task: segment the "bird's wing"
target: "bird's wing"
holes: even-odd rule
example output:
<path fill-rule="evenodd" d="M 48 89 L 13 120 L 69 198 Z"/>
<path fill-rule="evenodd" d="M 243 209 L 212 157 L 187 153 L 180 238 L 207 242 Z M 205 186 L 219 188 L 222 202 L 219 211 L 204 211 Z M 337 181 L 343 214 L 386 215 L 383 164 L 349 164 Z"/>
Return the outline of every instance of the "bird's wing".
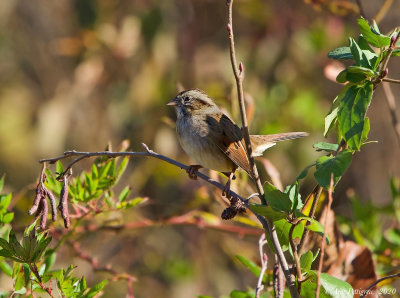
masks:
<path fill-rule="evenodd" d="M 251 176 L 251 171 L 249 162 L 243 142 L 243 137 L 241 129 L 227 116 L 221 113 L 216 115 L 207 115 L 206 121 L 210 127 L 210 135 L 215 143 L 235 164 L 243 169 Z"/>

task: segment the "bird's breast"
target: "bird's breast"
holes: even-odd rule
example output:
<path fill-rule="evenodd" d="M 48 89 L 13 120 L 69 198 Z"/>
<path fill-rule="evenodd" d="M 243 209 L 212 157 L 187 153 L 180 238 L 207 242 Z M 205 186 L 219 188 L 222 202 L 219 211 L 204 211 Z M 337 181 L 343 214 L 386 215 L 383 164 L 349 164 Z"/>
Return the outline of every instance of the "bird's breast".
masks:
<path fill-rule="evenodd" d="M 229 172 L 236 168 L 236 166 L 221 150 L 214 142 L 209 132 L 209 126 L 203 119 L 195 118 L 188 118 L 184 118 L 178 119 L 176 128 L 179 141 L 185 152 L 198 164 L 206 168 L 222 172 Z"/>

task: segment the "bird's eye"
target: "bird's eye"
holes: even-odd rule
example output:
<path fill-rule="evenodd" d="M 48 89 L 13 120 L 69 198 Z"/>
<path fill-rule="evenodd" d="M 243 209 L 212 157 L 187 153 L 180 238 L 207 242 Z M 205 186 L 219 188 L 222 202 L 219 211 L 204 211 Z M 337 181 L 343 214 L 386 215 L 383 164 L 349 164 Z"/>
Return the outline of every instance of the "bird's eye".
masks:
<path fill-rule="evenodd" d="M 190 101 L 190 98 L 187 96 L 184 97 L 184 102 L 186 103 Z"/>

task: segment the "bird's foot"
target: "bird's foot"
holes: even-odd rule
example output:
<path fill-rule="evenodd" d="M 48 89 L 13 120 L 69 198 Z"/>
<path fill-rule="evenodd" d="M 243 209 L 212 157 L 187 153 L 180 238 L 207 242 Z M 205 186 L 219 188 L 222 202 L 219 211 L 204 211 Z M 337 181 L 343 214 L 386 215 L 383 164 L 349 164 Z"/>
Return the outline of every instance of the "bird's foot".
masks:
<path fill-rule="evenodd" d="M 194 174 L 194 172 L 198 171 L 198 170 L 203 167 L 200 165 L 191 165 L 186 169 L 186 173 L 187 172 L 190 179 L 197 180 L 197 175 Z"/>
<path fill-rule="evenodd" d="M 232 194 L 230 189 L 231 181 L 234 175 L 235 174 L 231 173 L 230 174 L 228 178 L 228 180 L 223 190 L 222 195 L 226 197 L 227 199 L 231 199 L 232 198 Z"/>

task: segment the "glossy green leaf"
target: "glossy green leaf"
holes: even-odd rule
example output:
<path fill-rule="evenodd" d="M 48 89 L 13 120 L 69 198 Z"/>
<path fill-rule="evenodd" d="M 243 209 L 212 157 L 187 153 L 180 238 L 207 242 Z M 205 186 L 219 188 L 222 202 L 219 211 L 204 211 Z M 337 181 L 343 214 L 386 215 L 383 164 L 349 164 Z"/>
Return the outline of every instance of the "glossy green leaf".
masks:
<path fill-rule="evenodd" d="M 366 112 L 371 100 L 373 91 L 373 85 L 371 82 L 367 82 L 361 86 L 352 85 L 354 86 L 349 87 L 339 106 L 338 114 L 337 114 L 339 126 L 339 131 L 346 141 L 350 150 L 360 150 L 362 135 L 364 127 L 364 121 Z"/>
<path fill-rule="evenodd" d="M 362 18 L 358 18 L 358 24 L 361 32 L 367 41 L 372 45 L 379 48 L 389 46 L 390 42 L 390 38 L 381 34 L 380 33 L 377 29 L 377 26 L 375 22 L 375 27 L 371 27 L 368 22 L 368 21 Z"/>
<path fill-rule="evenodd" d="M 352 152 L 348 150 L 345 150 L 338 153 L 336 157 L 323 156 L 319 158 L 316 162 L 316 171 L 314 175 L 318 183 L 325 188 L 328 189 L 330 184 L 331 176 L 332 172 L 334 176 L 334 184 L 335 186 L 350 164 L 352 159 Z"/>
<path fill-rule="evenodd" d="M 328 57 L 332 59 L 341 60 L 345 60 L 354 59 L 350 49 L 350 47 L 340 47 L 333 50 L 328 53 Z"/>

